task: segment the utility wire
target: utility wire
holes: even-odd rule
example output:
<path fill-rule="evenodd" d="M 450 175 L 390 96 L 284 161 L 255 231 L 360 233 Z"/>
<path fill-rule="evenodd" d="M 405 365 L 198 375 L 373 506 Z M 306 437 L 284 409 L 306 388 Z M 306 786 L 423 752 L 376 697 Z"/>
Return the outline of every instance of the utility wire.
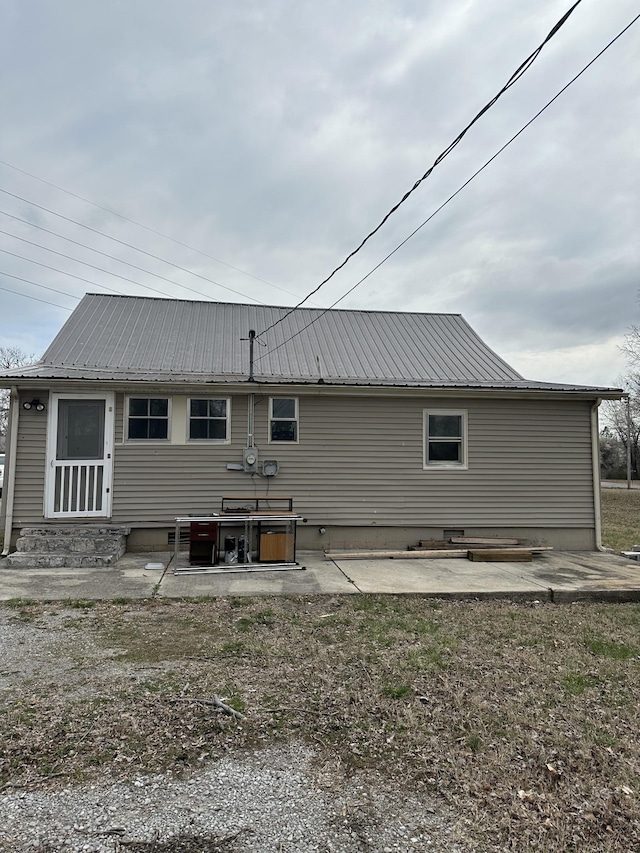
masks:
<path fill-rule="evenodd" d="M 81 298 L 73 294 L 58 290 L 49 286 L 37 283 L 27 279 L 0 270 L 0 274 L 13 279 L 42 288 L 79 301 Z"/>
<path fill-rule="evenodd" d="M 10 251 L 5 249 L 0 248 L 0 252 L 9 255 L 18 259 L 26 261 L 44 268 L 61 274 L 66 277 L 70 277 L 88 284 L 94 287 L 99 287 L 119 295 L 123 295 L 122 292 L 107 286 L 66 271 L 62 270 Z"/>
<path fill-rule="evenodd" d="M 53 188 L 122 220 L 163 238 L 200 255 L 223 265 L 233 270 L 290 295 L 296 295 L 291 292 L 262 278 L 226 262 L 199 249 L 185 243 L 144 224 L 56 184 L 5 161 L 0 159 L 0 164 Z"/>
<path fill-rule="evenodd" d="M 184 289 L 210 300 L 211 296 L 188 286 L 177 282 L 164 276 L 141 267 L 123 259 L 89 246 L 59 233 L 30 222 L 6 211 L 0 210 L 0 214 L 4 215 L 10 218 L 88 250 L 130 267 L 176 286 Z M 264 304 L 255 298 L 239 294 L 259 304 Z M 225 289 L 232 290 L 221 285 Z M 231 291 L 235 293 L 240 293 L 237 291 Z"/>
<path fill-rule="evenodd" d="M 146 251 L 126 242 L 79 222 L 38 204 L 1 188 L 0 192 L 62 219 L 115 242 L 165 264 L 235 294 L 259 303 L 259 301 L 241 292 L 179 265 Z M 41 227 L 32 224 L 26 220 L 14 216 L 12 217 L 33 227 Z M 205 295 L 200 292 L 188 287 L 184 285 L 178 285 L 184 288 L 200 295 Z M 64 239 L 69 239 L 52 231 L 47 232 Z M 131 266 L 148 273 L 148 271 L 134 265 L 130 264 Z M 97 252 L 97 250 L 80 243 L 76 243 Z M 2 211 L 0 211 L 9 217 L 13 215 Z M 105 255 L 112 258 L 115 256 Z M 127 263 L 125 260 L 120 262 Z"/>
<path fill-rule="evenodd" d="M 423 182 L 430 176 L 433 171 L 451 152 L 460 142 L 470 129 L 500 98 L 507 91 L 518 81 L 533 63 L 544 47 L 559 30 L 582 0 L 577 0 L 555 25 L 540 44 L 516 69 L 506 83 L 498 92 L 475 116 L 450 144 L 435 160 L 431 167 L 424 173 L 404 195 L 387 213 L 378 224 L 361 242 L 328 276 L 303 299 L 276 321 L 258 334 L 260 336 L 271 330 L 304 304 L 308 299 L 316 293 L 361 250 L 364 246 L 383 226 L 386 222 Z"/>
<path fill-rule="evenodd" d="M 97 271 L 102 272 L 158 294 L 166 298 L 174 298 L 172 295 L 151 286 L 139 282 L 122 275 L 97 266 L 69 255 L 47 247 L 11 233 L 0 229 L 0 233 L 48 252 L 88 267 Z M 120 291 L 113 291 L 119 294 Z"/>
<path fill-rule="evenodd" d="M 284 346 L 311 326 L 342 301 L 367 279 L 395 254 L 478 176 L 531 125 L 576 81 L 634 24 L 640 19 L 640 14 L 634 18 L 595 56 L 570 80 L 524 125 L 496 152 L 453 193 L 401 242 L 364 276 L 331 305 L 316 316 L 308 323 L 285 340 L 262 355 L 255 358 L 255 362 L 259 361 Z"/>
<path fill-rule="evenodd" d="M 0 290 L 16 295 L 36 301 L 58 308 L 61 308 L 68 311 L 72 311 L 74 309 L 54 303 L 32 296 L 30 296 L 24 293 L 0 286 Z"/>

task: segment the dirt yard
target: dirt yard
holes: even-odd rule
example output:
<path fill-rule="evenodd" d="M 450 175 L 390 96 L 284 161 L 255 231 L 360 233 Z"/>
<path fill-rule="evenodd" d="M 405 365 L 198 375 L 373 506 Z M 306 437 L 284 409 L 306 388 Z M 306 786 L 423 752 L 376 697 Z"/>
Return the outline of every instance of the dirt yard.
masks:
<path fill-rule="evenodd" d="M 0 637 L 3 649 L 0 676 L 0 790 L 17 821 L 28 795 L 63 791 L 66 798 L 88 787 L 164 777 L 190 785 L 232 757 L 256 761 L 267 750 L 305 749 L 313 784 L 338 793 L 369 778 L 370 789 L 359 797 L 379 798 L 407 831 L 406 840 L 380 840 L 364 809 L 355 812 L 346 799 L 340 800 L 353 842 L 277 839 L 273 850 L 525 850 L 628 851 L 640 845 L 640 748 L 637 725 L 640 697 L 640 604 L 553 604 L 493 602 L 443 602 L 415 597 L 344 596 L 328 598 L 262 599 L 44 604 L 12 602 L 0 609 Z M 171 851 L 240 851 L 261 849 L 240 833 L 199 843 L 185 837 L 126 844 L 124 830 L 104 847 L 77 847 L 84 850 Z M 210 704 L 214 694 L 246 718 L 237 720 Z M 49 845 L 6 849 L 69 850 Z"/>

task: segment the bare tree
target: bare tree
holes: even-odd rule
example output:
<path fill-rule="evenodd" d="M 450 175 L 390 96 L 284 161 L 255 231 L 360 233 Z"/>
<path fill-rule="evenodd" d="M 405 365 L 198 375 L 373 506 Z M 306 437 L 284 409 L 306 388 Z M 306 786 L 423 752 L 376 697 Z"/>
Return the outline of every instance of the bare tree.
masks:
<path fill-rule="evenodd" d="M 28 354 L 16 346 L 0 346 L 0 370 L 6 370 L 32 363 L 37 358 L 32 354 Z M 0 450 L 4 450 L 8 419 L 10 392 L 6 389 L 0 389 Z"/>
<path fill-rule="evenodd" d="M 627 468 L 626 451 L 616 432 L 609 426 L 604 426 L 599 435 L 600 457 L 601 476 L 603 480 L 622 480 L 626 478 L 627 474 Z"/>
<path fill-rule="evenodd" d="M 632 373 L 622 378 L 619 384 L 629 393 L 629 404 L 627 400 L 603 402 L 603 420 L 607 423 L 603 432 L 606 436 L 614 437 L 624 450 L 626 461 L 627 445 L 630 445 L 631 467 L 631 474 L 633 479 L 638 479 L 640 475 L 640 373 Z"/>
<path fill-rule="evenodd" d="M 621 348 L 626 353 L 628 362 L 630 369 L 636 373 L 640 370 L 640 326 L 631 326 L 629 332 L 625 337 L 625 342 Z M 639 378 L 636 374 L 636 380 Z"/>

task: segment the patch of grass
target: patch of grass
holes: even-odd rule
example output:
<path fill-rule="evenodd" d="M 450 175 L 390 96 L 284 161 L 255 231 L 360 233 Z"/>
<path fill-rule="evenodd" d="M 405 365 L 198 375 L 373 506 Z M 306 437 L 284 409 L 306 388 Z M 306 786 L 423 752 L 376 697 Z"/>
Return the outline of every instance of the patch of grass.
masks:
<path fill-rule="evenodd" d="M 19 609 L 28 608 L 34 606 L 34 604 L 31 600 L 22 598 L 13 598 L 1 602 L 2 606 L 3 606 L 9 609 Z"/>
<path fill-rule="evenodd" d="M 615 748 L 619 746 L 619 739 L 606 732 L 602 733 L 596 732 L 593 739 L 596 746 L 610 749 L 611 748 Z"/>
<path fill-rule="evenodd" d="M 598 680 L 591 676 L 585 675 L 578 673 L 569 673 L 563 677 L 562 681 L 565 691 L 571 695 L 578 696 L 583 694 L 587 688 L 592 687 L 598 683 Z"/>
<path fill-rule="evenodd" d="M 119 660 L 142 664 L 152 664 L 167 661 L 174 661 L 192 657 L 207 657 L 223 633 L 215 623 L 206 624 L 173 614 L 159 603 L 159 609 L 151 612 L 152 618 L 134 621 L 126 616 L 131 609 L 117 615 L 113 614 L 105 621 L 101 636 L 112 649 L 117 649 Z"/>
<path fill-rule="evenodd" d="M 96 602 L 92 600 L 78 599 L 70 599 L 65 602 L 66 606 L 73 609 L 85 610 L 92 609 L 96 606 Z"/>
<path fill-rule="evenodd" d="M 584 641 L 586 647 L 595 655 L 617 661 L 625 661 L 637 655 L 637 650 L 627 645 L 592 637 L 587 637 Z"/>
<path fill-rule="evenodd" d="M 601 489 L 602 507 L 602 543 L 618 552 L 625 550 L 631 550 L 633 546 L 640 543 L 640 489 L 631 490 L 614 488 Z"/>
<path fill-rule="evenodd" d="M 252 619 L 254 623 L 265 626 L 270 626 L 274 625 L 276 620 L 275 615 L 272 610 L 265 610 L 263 611 L 259 611 L 253 615 Z"/>
<path fill-rule="evenodd" d="M 250 647 L 245 643 L 236 639 L 235 641 L 231 641 L 224 644 L 220 647 L 219 651 L 220 655 L 232 657 L 237 656 L 242 657 L 247 656 L 250 652 Z"/>
<path fill-rule="evenodd" d="M 383 695 L 395 700 L 405 698 L 413 694 L 413 689 L 408 685 L 386 685 L 382 691 Z"/>
<path fill-rule="evenodd" d="M 247 706 L 245 701 L 237 689 L 236 685 L 226 685 L 223 691 L 224 701 L 232 708 L 240 713 L 245 714 L 247 711 Z"/>
<path fill-rule="evenodd" d="M 2 602 L 12 613 L 12 618 L 17 619 L 22 622 L 27 622 L 35 620 L 40 613 L 41 609 L 39 605 L 30 600 L 21 598 L 15 598 Z"/>
<path fill-rule="evenodd" d="M 477 753 L 481 751 L 483 744 L 482 738 L 477 734 L 474 733 L 469 735 L 465 738 L 465 743 L 469 750 L 473 753 Z"/>
<path fill-rule="evenodd" d="M 408 654 L 408 661 L 415 670 L 419 672 L 424 671 L 428 672 L 436 669 L 443 670 L 447 668 L 448 664 L 444 656 L 447 651 L 438 646 L 431 645 L 429 646 L 422 646 L 418 648 L 410 650 Z"/>

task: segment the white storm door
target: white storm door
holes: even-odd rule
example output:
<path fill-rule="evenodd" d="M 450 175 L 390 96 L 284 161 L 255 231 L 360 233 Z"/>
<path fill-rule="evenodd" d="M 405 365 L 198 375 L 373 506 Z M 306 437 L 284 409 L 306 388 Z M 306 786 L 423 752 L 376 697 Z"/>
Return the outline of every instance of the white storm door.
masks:
<path fill-rule="evenodd" d="M 45 518 L 111 517 L 112 457 L 114 422 L 114 394 L 94 395 L 75 395 L 53 394 L 50 401 L 45 509 Z"/>

